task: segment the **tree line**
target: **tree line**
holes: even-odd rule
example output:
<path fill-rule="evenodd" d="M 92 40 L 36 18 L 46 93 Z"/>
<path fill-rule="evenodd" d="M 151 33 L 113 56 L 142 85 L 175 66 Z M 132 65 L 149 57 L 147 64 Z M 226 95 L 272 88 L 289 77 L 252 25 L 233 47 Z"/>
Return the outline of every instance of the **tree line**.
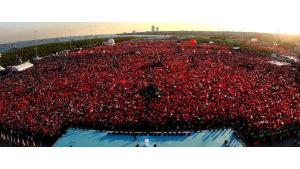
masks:
<path fill-rule="evenodd" d="M 95 45 L 104 44 L 102 43 L 108 40 L 107 38 L 94 38 L 92 39 L 79 40 L 68 42 L 62 42 L 43 44 L 37 46 L 37 53 L 38 57 L 42 57 L 50 55 L 55 54 L 58 52 L 66 50 L 92 46 Z M 9 51 L 2 53 L 2 57 L 0 59 L 0 66 L 4 67 L 16 65 L 20 64 L 21 61 L 31 61 L 35 58 L 36 54 L 36 46 L 29 46 L 31 47 L 18 48 L 14 48 L 9 50 Z M 137 38 L 131 37 L 118 37 L 113 39 L 117 42 L 136 39 Z"/>

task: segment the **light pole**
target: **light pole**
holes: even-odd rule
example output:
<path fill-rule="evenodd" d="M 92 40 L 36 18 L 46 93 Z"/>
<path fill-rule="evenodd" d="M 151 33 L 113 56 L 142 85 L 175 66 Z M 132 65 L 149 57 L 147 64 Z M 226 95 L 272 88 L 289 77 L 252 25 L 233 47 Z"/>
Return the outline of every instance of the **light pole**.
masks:
<path fill-rule="evenodd" d="M 35 56 L 37 59 L 37 49 L 38 51 L 37 46 L 37 30 L 34 31 L 35 41 Z"/>
<path fill-rule="evenodd" d="M 277 35 L 277 45 L 279 45 L 279 36 L 280 30 L 278 30 Z"/>
<path fill-rule="evenodd" d="M 90 47 L 92 45 L 91 41 L 92 37 L 92 31 L 90 29 L 90 37 L 89 42 L 90 40 Z"/>
<path fill-rule="evenodd" d="M 245 37 L 245 29 L 242 29 L 242 40 L 244 43 Z"/>
<path fill-rule="evenodd" d="M 18 42 L 15 42 L 14 47 L 15 52 L 14 65 L 16 61 L 17 62 L 18 59 L 17 56 L 18 58 L 17 53 L 17 44 L 16 43 Z"/>
<path fill-rule="evenodd" d="M 71 30 L 69 30 L 69 47 L 71 51 Z"/>

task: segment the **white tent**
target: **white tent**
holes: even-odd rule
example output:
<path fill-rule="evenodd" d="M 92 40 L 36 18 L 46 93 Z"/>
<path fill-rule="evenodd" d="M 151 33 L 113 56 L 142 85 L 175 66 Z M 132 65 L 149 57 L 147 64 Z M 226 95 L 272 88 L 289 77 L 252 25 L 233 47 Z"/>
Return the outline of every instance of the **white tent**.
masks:
<path fill-rule="evenodd" d="M 0 67 L 0 71 L 1 71 L 5 70 L 1 65 Z"/>
<path fill-rule="evenodd" d="M 274 53 L 272 53 L 271 56 L 273 58 L 277 58 L 278 56 Z"/>
<path fill-rule="evenodd" d="M 282 57 L 287 58 L 289 60 L 294 62 L 298 62 L 299 61 L 299 59 L 298 60 L 296 56 L 288 56 L 288 55 L 285 55 Z M 299 56 L 300 56 L 300 53 L 299 53 Z M 300 52 L 300 51 L 299 51 Z"/>
<path fill-rule="evenodd" d="M 283 66 L 290 65 L 290 64 L 286 62 L 274 61 L 269 61 L 269 63 L 280 66 Z"/>
<path fill-rule="evenodd" d="M 234 46 L 233 49 L 235 50 L 239 50 L 241 48 L 237 46 Z"/>
<path fill-rule="evenodd" d="M 32 59 L 35 61 L 41 60 L 41 58 L 37 56 Z"/>
<path fill-rule="evenodd" d="M 32 67 L 33 67 L 33 64 L 28 61 L 26 62 L 16 66 L 12 66 L 10 69 L 10 71 L 14 72 L 18 72 L 23 71 Z"/>
<path fill-rule="evenodd" d="M 257 42 L 259 40 L 256 38 L 251 38 L 250 41 L 253 42 Z"/>
<path fill-rule="evenodd" d="M 109 39 L 107 42 L 108 45 L 115 45 L 115 43 L 114 39 Z"/>

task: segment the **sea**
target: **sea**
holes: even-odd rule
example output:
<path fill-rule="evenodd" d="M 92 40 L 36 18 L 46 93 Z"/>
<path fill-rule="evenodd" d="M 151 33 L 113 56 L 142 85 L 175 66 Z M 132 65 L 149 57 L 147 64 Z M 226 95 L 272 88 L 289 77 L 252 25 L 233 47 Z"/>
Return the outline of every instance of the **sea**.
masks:
<path fill-rule="evenodd" d="M 101 35 L 96 35 L 78 36 L 71 36 L 71 40 L 73 41 L 80 40 L 96 38 L 106 38 L 125 37 L 136 37 L 155 38 L 161 38 L 164 36 L 162 35 L 124 35 L 106 34 L 99 34 Z M 13 48 L 21 48 L 33 46 L 36 44 L 35 40 L 29 40 L 27 41 L 20 41 L 12 43 L 10 43 L 0 44 L 0 53 L 6 52 L 7 51 Z M 59 38 L 40 39 L 36 40 L 38 45 L 50 43 L 66 42 L 70 41 L 70 37 L 57 37 Z"/>

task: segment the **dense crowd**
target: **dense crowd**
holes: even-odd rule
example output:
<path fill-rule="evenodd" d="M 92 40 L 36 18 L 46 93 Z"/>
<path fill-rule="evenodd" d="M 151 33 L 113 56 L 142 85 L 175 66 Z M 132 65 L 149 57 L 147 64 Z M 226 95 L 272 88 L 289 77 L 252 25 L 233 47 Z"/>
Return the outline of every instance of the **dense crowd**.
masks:
<path fill-rule="evenodd" d="M 259 51 L 263 50 L 266 51 L 275 52 L 279 54 L 280 55 L 288 55 L 292 52 L 291 51 L 286 49 L 281 46 L 276 45 L 272 45 L 268 43 L 262 42 L 244 42 L 241 44 L 247 46 L 251 49 L 257 50 Z"/>
<path fill-rule="evenodd" d="M 70 51 L 68 54 L 43 58 L 35 63 L 34 67 L 23 72 L 0 77 L 0 123 L 3 130 L 29 135 L 35 138 L 49 138 L 59 136 L 66 127 L 73 127 L 92 128 L 109 130 L 136 131 L 179 131 L 209 129 L 231 127 L 242 132 L 251 145 L 285 138 L 297 132 L 300 115 L 300 102 L 299 85 L 295 80 L 296 71 L 289 66 L 279 66 L 273 65 L 268 62 L 271 58 L 259 56 L 249 51 L 237 51 L 215 44 L 204 44 L 192 46 L 187 42 L 165 41 L 130 41 L 118 43 L 113 46 L 97 46 L 92 48 Z"/>

